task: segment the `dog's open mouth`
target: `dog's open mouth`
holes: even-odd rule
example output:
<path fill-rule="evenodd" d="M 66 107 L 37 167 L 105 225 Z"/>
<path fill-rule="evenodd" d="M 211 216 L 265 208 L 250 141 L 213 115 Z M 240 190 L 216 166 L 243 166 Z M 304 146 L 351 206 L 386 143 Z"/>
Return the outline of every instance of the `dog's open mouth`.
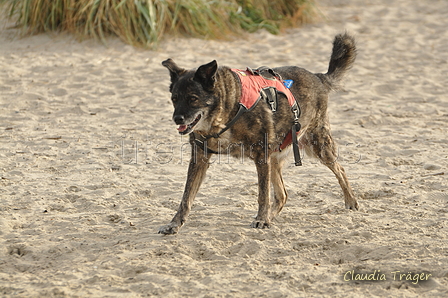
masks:
<path fill-rule="evenodd" d="M 193 129 L 195 125 L 199 122 L 202 116 L 200 113 L 195 119 L 194 121 L 187 125 L 178 125 L 180 126 L 176 129 L 178 130 L 180 134 L 184 135 L 190 133 Z"/>

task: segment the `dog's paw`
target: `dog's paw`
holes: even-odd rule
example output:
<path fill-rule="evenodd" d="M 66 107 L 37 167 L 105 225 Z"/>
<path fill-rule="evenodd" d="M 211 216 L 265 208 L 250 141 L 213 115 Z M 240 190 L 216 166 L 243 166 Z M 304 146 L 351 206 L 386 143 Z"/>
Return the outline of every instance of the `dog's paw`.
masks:
<path fill-rule="evenodd" d="M 160 227 L 158 233 L 161 234 L 168 235 L 177 234 L 180 227 L 176 224 L 174 223 L 170 223 L 170 224 Z"/>
<path fill-rule="evenodd" d="M 267 221 L 261 220 L 254 220 L 251 224 L 250 226 L 253 228 L 263 229 L 265 228 L 269 228 L 271 227 L 271 223 Z"/>
<path fill-rule="evenodd" d="M 355 210 L 359 210 L 359 205 L 357 201 L 355 200 L 351 201 L 353 202 L 346 202 L 345 205 L 346 209 Z"/>

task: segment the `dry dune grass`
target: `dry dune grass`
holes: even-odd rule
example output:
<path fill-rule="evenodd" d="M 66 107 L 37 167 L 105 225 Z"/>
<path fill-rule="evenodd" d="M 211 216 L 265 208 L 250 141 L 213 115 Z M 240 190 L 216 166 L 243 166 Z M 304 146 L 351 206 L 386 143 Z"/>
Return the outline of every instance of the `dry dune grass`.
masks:
<path fill-rule="evenodd" d="M 73 33 L 80 37 L 91 37 L 98 38 L 104 41 L 106 36 L 114 35 L 118 36 L 127 43 L 138 46 L 147 46 L 154 45 L 166 34 L 172 35 L 179 34 L 196 37 L 220 39 L 241 34 L 246 31 L 251 32 L 263 28 L 272 33 L 278 33 L 284 28 L 296 26 L 311 20 L 315 12 L 314 0 L 238 0 L 220 1 L 198 0 L 153 0 L 145 1 L 123 0 L 54 0 L 0 0 L 0 4 L 6 5 L 9 16 L 17 20 L 17 25 L 23 28 L 24 34 L 32 34 L 41 32 L 59 30 Z"/>

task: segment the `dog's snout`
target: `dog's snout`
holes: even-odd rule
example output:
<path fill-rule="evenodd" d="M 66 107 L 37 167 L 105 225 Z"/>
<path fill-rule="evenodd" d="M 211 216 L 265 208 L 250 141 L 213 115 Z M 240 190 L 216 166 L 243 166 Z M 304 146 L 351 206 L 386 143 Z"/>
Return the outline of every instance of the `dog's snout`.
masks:
<path fill-rule="evenodd" d="M 182 115 L 174 115 L 173 118 L 174 122 L 179 125 L 184 124 L 185 120 L 185 117 Z"/>

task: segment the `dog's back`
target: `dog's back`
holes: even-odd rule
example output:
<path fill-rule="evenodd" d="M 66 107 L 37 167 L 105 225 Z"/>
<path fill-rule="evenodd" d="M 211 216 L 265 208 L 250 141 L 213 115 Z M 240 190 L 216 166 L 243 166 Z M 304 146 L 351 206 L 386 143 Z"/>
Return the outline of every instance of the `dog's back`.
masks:
<path fill-rule="evenodd" d="M 342 81 L 347 71 L 351 69 L 355 61 L 357 52 L 354 38 L 346 33 L 337 35 L 334 39 L 332 52 L 327 73 L 324 74 L 320 73 L 314 74 L 302 68 L 294 66 L 279 67 L 274 69 L 277 72 L 285 79 L 289 79 L 294 82 L 291 87 L 291 90 L 302 109 L 302 120 L 305 124 L 313 121 L 311 119 L 322 119 L 322 117 L 316 117 L 316 113 L 326 115 L 328 96 L 330 91 L 339 89 Z"/>

